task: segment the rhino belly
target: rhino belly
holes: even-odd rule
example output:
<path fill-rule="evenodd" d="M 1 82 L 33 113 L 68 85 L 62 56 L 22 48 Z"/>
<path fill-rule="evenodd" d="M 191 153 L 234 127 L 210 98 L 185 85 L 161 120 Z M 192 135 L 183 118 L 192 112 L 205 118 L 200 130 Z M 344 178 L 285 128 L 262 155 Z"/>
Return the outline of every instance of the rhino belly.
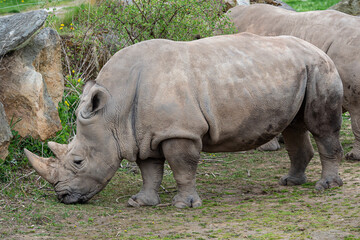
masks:
<path fill-rule="evenodd" d="M 289 113 L 289 115 L 281 115 L 277 117 L 271 116 L 266 120 L 264 122 L 264 118 L 255 115 L 238 125 L 228 128 L 220 133 L 218 140 L 214 141 L 211 136 L 209 132 L 202 138 L 203 144 L 203 151 L 210 152 L 228 152 L 241 151 L 253 149 L 262 145 L 269 141 L 280 133 L 292 122 L 292 118 L 288 116 L 294 116 L 294 113 Z"/>
<path fill-rule="evenodd" d="M 298 81 L 294 85 L 289 81 L 279 81 L 282 83 L 271 86 L 268 84 L 255 85 L 254 89 L 249 91 L 249 84 L 247 90 L 238 90 L 236 97 L 227 94 L 221 94 L 217 95 L 218 101 L 211 102 L 211 106 L 206 106 L 202 105 L 202 111 L 208 124 L 208 131 L 203 135 L 202 140 L 203 150 L 209 152 L 239 151 L 252 149 L 258 147 L 267 142 L 283 131 L 289 125 L 299 112 L 304 99 L 305 86 L 306 81 Z M 223 96 L 220 99 L 219 95 Z"/>

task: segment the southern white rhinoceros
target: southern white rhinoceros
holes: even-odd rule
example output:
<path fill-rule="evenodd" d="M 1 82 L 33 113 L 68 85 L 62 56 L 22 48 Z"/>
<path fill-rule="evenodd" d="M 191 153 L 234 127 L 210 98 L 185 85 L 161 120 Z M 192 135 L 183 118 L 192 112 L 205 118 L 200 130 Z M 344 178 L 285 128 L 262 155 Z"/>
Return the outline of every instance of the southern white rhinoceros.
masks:
<path fill-rule="evenodd" d="M 295 12 L 272 6 L 263 4 L 257 4 L 249 6 L 238 6 L 232 9 L 227 13 L 234 23 L 237 29 L 241 32 L 249 32 L 261 35 L 271 36 L 288 35 L 298 37 L 311 43 L 323 50 L 332 59 L 336 66 L 343 83 L 344 89 L 344 93 L 343 108 L 350 113 L 352 129 L 355 139 L 352 150 L 346 154 L 346 159 L 360 160 L 360 18 L 348 15 L 334 10 L 303 12 Z"/>
<path fill-rule="evenodd" d="M 323 169 L 321 178 L 316 184 L 317 190 L 343 185 L 337 171 L 343 153 L 339 141 L 343 92 L 341 80 L 331 59 L 319 49 L 303 40 L 292 37 L 262 37 L 251 34 L 240 34 L 207 38 L 190 42 L 177 42 L 166 40 L 155 40 L 145 41 L 126 48 L 116 53 L 102 69 L 95 82 L 87 85 L 77 111 L 77 135 L 69 145 L 62 145 L 51 142 L 49 146 L 57 158 L 43 159 L 25 150 L 31 163 L 38 173 L 53 185 L 59 200 L 65 203 L 85 202 L 107 185 L 124 158 L 138 163 L 143 179 L 143 188 L 128 201 L 133 206 L 159 204 L 158 189 L 162 180 L 164 161 L 169 163 L 179 190 L 172 203 L 177 207 L 197 207 L 202 204 L 195 187 L 195 175 L 201 151 L 214 152 L 248 150 L 261 145 L 282 132 L 291 161 L 290 172 L 279 181 L 284 185 L 303 184 L 306 180 L 305 169 L 313 155 L 313 149 L 309 139 L 308 130 L 312 133 L 318 146 Z"/>

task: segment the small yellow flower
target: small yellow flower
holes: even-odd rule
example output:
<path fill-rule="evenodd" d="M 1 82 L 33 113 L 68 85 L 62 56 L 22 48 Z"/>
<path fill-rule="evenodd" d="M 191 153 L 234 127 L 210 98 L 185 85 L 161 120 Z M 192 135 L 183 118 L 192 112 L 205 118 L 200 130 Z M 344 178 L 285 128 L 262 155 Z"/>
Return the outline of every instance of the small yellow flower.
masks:
<path fill-rule="evenodd" d="M 24 0 L 20 1 L 23 3 L 24 3 Z"/>
<path fill-rule="evenodd" d="M 58 28 L 61 30 L 64 28 L 62 27 Z"/>
<path fill-rule="evenodd" d="M 74 225 L 75 228 L 78 226 Z"/>
<path fill-rule="evenodd" d="M 79 84 L 81 82 L 81 78 L 79 78 L 78 80 Z"/>
<path fill-rule="evenodd" d="M 72 24 L 71 22 L 70 26 L 74 25 Z"/>
<path fill-rule="evenodd" d="M 65 25 L 63 24 L 59 25 L 63 27 Z"/>
<path fill-rule="evenodd" d="M 74 69 L 73 71 L 72 69 L 72 73 L 75 73 Z"/>
<path fill-rule="evenodd" d="M 124 230 L 124 232 L 127 232 L 127 230 Z"/>
<path fill-rule="evenodd" d="M 68 102 L 66 100 L 65 103 L 68 107 L 70 106 Z"/>

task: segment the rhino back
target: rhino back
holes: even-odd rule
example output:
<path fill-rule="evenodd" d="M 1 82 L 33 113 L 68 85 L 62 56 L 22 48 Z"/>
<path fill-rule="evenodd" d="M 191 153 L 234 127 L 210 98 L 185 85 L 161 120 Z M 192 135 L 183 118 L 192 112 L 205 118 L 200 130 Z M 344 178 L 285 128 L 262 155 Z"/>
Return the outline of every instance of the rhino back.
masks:
<path fill-rule="evenodd" d="M 319 62 L 307 43 L 299 44 L 298 40 L 291 37 L 264 38 L 250 34 L 240 34 L 229 36 L 222 36 L 189 42 L 174 42 L 166 40 L 156 40 L 146 41 L 119 52 L 104 68 L 97 81 L 108 87 L 120 115 L 119 128 L 130 128 L 139 150 L 140 159 L 159 156 L 159 146 L 162 141 L 173 138 L 184 138 L 193 140 L 206 151 L 233 151 L 254 148 L 269 140 L 284 129 L 293 119 L 301 107 L 308 79 L 306 67 Z M 108 76 L 115 76 L 111 80 Z"/>
<path fill-rule="evenodd" d="M 239 6 L 230 10 L 228 14 L 233 20 L 236 26 L 240 32 L 245 31 L 267 36 L 290 35 L 303 39 L 313 44 L 328 54 L 335 63 L 344 85 L 344 108 L 347 109 L 357 100 L 360 87 L 360 73 L 358 65 L 360 60 L 359 58 L 360 54 L 360 18 L 332 10 L 304 12 L 300 13 L 286 10 L 272 6 L 259 4 L 250 6 Z"/>
<path fill-rule="evenodd" d="M 289 35 L 301 38 L 313 44 L 326 52 L 333 41 L 340 41 L 345 45 L 349 45 L 358 46 L 360 39 L 360 18 L 332 10 L 303 12 L 298 12 L 290 11 L 280 8 L 268 5 L 258 4 L 260 5 L 243 6 L 239 6 L 232 9 L 227 13 L 234 22 L 237 29 L 241 32 L 248 31 L 257 34 L 270 36 Z"/>

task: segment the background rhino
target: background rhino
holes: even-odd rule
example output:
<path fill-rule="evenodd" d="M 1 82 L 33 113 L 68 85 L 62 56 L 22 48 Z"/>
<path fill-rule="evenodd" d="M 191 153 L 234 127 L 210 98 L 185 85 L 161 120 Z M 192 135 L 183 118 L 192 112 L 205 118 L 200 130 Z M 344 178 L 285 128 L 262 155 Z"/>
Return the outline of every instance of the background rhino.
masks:
<path fill-rule="evenodd" d="M 352 16 L 332 10 L 323 11 L 301 12 L 294 12 L 268 5 L 260 4 L 248 6 L 238 6 L 229 10 L 228 15 L 234 23 L 237 29 L 241 32 L 249 32 L 261 35 L 272 36 L 285 35 L 289 35 L 301 38 L 313 44 L 323 50 L 334 61 L 343 83 L 344 89 L 344 94 L 343 109 L 350 112 L 351 118 L 352 130 L 355 136 L 355 141 L 352 150 L 346 154 L 346 159 L 360 160 L 360 18 Z"/>
<path fill-rule="evenodd" d="M 136 161 L 142 173 L 143 188 L 128 201 L 133 206 L 159 204 L 158 189 L 162 180 L 164 161 L 168 161 L 177 183 L 178 191 L 172 202 L 177 207 L 196 207 L 202 204 L 195 187 L 195 175 L 201 151 L 214 152 L 247 150 L 257 147 L 283 132 L 291 162 L 290 172 L 280 180 L 282 185 L 300 184 L 306 182 L 305 169 L 313 155 L 313 149 L 309 139 L 308 130 L 313 134 L 318 146 L 323 168 L 321 179 L 316 184 L 317 189 L 343 185 L 337 170 L 343 153 L 338 139 L 341 125 L 341 114 L 342 84 L 334 65 L 328 56 L 312 45 L 302 40 L 291 37 L 260 37 L 249 33 L 208 38 L 190 42 L 177 42 L 166 40 L 149 40 L 134 45 L 117 52 L 102 69 L 95 83 L 86 85 L 77 113 L 77 136 L 69 145 L 48 143 L 57 158 L 44 159 L 25 151 L 30 161 L 39 174 L 53 184 L 58 198 L 65 203 L 85 202 L 104 187 L 117 170 L 122 159 Z"/>

